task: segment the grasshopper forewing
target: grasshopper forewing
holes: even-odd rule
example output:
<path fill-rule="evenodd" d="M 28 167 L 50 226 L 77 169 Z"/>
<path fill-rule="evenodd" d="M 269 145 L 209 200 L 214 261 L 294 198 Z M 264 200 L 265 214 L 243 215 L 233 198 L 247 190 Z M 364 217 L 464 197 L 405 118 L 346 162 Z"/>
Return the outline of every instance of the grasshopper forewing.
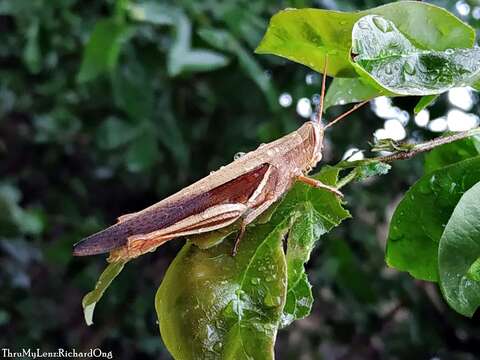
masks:
<path fill-rule="evenodd" d="M 323 188 L 342 196 L 339 191 L 307 176 L 308 172 L 321 160 L 324 134 L 324 129 L 330 125 L 324 126 L 321 119 L 325 87 L 326 69 L 324 69 L 321 100 L 319 110 L 313 120 L 306 122 L 297 130 L 271 143 L 264 144 L 224 167 L 169 197 L 139 212 L 121 216 L 116 224 L 88 237 L 74 245 L 73 255 L 83 256 L 110 252 L 109 261 L 128 260 L 155 249 L 165 242 L 178 237 L 199 234 L 223 228 L 237 222 L 240 228 L 235 245 L 234 253 L 246 227 L 286 193 L 297 180 L 319 188 Z"/>

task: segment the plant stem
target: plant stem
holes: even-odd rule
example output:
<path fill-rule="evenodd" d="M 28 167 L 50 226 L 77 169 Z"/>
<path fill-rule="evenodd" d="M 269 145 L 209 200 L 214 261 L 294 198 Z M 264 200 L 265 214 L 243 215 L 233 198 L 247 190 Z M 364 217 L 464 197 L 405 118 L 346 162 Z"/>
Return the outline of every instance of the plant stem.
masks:
<path fill-rule="evenodd" d="M 409 159 L 421 153 L 429 151 L 439 146 L 479 134 L 480 134 L 480 127 L 478 127 L 473 129 L 445 136 L 439 137 L 429 141 L 415 145 L 411 150 L 407 151 L 399 151 L 392 154 L 380 157 L 373 158 L 372 160 L 388 163 L 397 160 L 404 160 Z"/>
<path fill-rule="evenodd" d="M 421 153 L 429 151 L 439 146 L 446 144 L 472 136 L 476 135 L 480 135 L 480 127 L 478 127 L 473 129 L 445 136 L 439 137 L 423 143 L 417 144 L 411 149 L 407 151 L 398 151 L 388 155 L 355 161 L 343 161 L 337 164 L 338 167 L 345 169 L 354 168 L 349 173 L 338 181 L 337 188 L 340 189 L 357 178 L 358 174 L 357 167 L 378 162 L 389 163 L 398 160 L 404 160 L 409 159 Z"/>

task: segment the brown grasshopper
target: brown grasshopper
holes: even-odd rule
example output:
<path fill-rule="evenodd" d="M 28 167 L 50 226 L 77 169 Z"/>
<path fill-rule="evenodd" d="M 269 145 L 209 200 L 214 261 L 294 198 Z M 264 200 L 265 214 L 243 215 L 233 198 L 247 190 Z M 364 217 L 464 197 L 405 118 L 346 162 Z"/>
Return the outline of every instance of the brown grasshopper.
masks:
<path fill-rule="evenodd" d="M 355 110 L 366 102 L 360 103 L 324 127 L 322 120 L 326 73 L 326 60 L 325 62 L 320 105 L 312 120 L 305 123 L 297 130 L 273 142 L 262 145 L 226 166 L 163 200 L 141 211 L 121 216 L 116 224 L 90 236 L 74 245 L 73 254 L 79 256 L 91 255 L 110 252 L 109 261 L 128 260 L 153 250 L 164 243 L 177 237 L 195 235 L 223 228 L 235 223 L 239 224 L 239 229 L 233 250 L 235 254 L 246 227 L 286 193 L 297 180 L 317 188 L 322 188 L 342 196 L 338 190 L 306 175 L 322 158 L 324 130 Z"/>

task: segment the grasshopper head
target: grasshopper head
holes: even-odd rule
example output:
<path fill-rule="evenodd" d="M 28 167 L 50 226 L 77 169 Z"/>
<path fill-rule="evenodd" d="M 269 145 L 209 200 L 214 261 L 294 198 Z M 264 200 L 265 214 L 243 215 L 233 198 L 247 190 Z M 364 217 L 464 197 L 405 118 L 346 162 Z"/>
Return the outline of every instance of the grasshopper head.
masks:
<path fill-rule="evenodd" d="M 303 141 L 304 158 L 303 159 L 304 168 L 309 169 L 313 168 L 322 158 L 323 143 L 324 135 L 324 127 L 322 123 L 317 121 L 308 121 L 301 127 L 297 130 L 298 134 L 302 137 Z"/>

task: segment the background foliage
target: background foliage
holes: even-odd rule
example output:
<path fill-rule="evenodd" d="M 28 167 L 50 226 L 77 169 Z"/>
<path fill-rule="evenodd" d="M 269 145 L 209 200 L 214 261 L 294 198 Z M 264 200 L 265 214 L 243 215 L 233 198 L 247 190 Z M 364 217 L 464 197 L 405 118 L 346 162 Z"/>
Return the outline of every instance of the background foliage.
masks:
<path fill-rule="evenodd" d="M 244 1 L 172 2 L 162 16 L 150 18 L 123 2 L 19 0 L 0 3 L 0 206 L 3 215 L 0 220 L 0 346 L 13 348 L 38 347 L 49 351 L 59 347 L 85 349 L 98 346 L 113 351 L 116 358 L 170 358 L 159 337 L 153 300 L 165 270 L 182 244 L 174 241 L 125 269 L 99 304 L 94 327 L 85 327 L 80 302 L 104 266 L 104 259 L 71 258 L 71 244 L 113 221 L 118 215 L 138 210 L 190 183 L 231 160 L 236 153 L 281 136 L 303 122 L 294 105 L 284 108 L 278 104 L 279 94 L 288 93 L 295 100 L 315 97 L 319 90 L 319 77 L 306 68 L 274 57 L 253 55 L 272 14 L 285 7 L 319 7 L 346 10 L 369 8 L 384 3 L 380 1 Z M 355 218 L 323 238 L 307 265 L 315 299 L 312 315 L 280 331 L 277 346 L 278 358 L 406 358 L 472 358 L 480 337 L 478 315 L 468 320 L 447 308 L 435 286 L 386 268 L 384 261 L 385 239 L 391 212 L 405 190 L 424 172 L 421 157 L 405 163 L 396 163 L 389 175 L 345 188 L 350 211 Z M 338 161 L 349 147 L 365 148 L 382 121 L 366 108 L 351 117 L 348 124 L 336 126 L 327 139 L 326 162 Z M 416 140 L 430 138 L 434 134 L 410 121 L 407 127 L 409 138 Z M 443 95 L 431 110 L 432 117 L 444 115 L 449 105 Z M 395 104 L 412 113 L 416 99 L 395 99 Z M 459 11 L 454 1 L 434 1 L 438 5 Z M 478 23 L 473 11 L 463 17 L 475 27 Z M 330 118 L 341 111 L 337 106 L 328 111 Z M 90 60 L 81 62 L 85 52 Z"/>

